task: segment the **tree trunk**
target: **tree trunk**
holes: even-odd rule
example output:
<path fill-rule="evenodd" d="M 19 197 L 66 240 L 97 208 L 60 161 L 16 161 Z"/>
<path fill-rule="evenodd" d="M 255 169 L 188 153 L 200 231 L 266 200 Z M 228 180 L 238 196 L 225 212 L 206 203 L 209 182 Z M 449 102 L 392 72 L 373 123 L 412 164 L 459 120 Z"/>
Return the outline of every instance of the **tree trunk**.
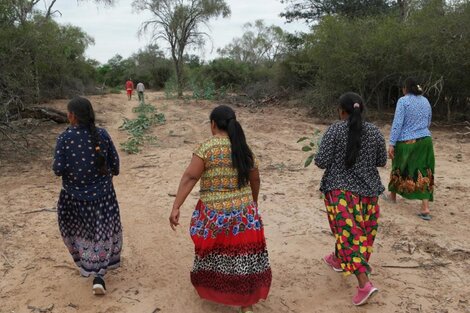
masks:
<path fill-rule="evenodd" d="M 376 93 L 377 100 L 377 109 L 378 113 L 382 113 L 383 109 L 383 96 L 380 88 Z"/>
<path fill-rule="evenodd" d="M 36 58 L 34 58 L 35 78 L 34 76 L 35 83 L 36 95 L 36 104 L 39 104 L 40 102 L 40 92 L 39 77 L 39 73 Z"/>
<path fill-rule="evenodd" d="M 397 2 L 399 7 L 400 17 L 403 22 L 405 19 L 405 13 L 406 15 L 405 2 L 407 0 L 398 0 Z"/>
<path fill-rule="evenodd" d="M 184 86 L 183 75 L 182 60 L 178 60 L 178 62 L 176 63 L 177 89 L 177 94 L 178 98 L 182 98 L 183 96 L 183 90 Z"/>
<path fill-rule="evenodd" d="M 68 122 L 67 113 L 52 108 L 40 107 L 31 107 L 26 109 L 20 113 L 22 118 L 23 118 L 46 119 L 51 120 L 57 123 L 66 123 Z"/>
<path fill-rule="evenodd" d="M 450 122 L 452 120 L 451 103 L 453 99 L 452 98 L 451 96 L 449 100 L 448 98 L 447 105 L 447 122 Z"/>

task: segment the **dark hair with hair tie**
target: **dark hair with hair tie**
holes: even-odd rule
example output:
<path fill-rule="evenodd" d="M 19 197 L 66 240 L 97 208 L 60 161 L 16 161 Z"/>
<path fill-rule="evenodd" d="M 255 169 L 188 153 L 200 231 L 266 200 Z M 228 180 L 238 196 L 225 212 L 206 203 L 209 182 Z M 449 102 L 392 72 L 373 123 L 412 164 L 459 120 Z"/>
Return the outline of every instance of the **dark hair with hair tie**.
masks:
<path fill-rule="evenodd" d="M 246 138 L 243 130 L 240 124 L 236 119 L 236 115 L 232 108 L 224 105 L 220 105 L 213 110 L 210 115 L 210 120 L 215 122 L 216 126 L 221 130 L 227 131 L 231 144 L 233 167 L 237 169 L 238 173 L 238 184 L 239 188 L 248 185 L 250 172 L 254 166 L 254 158 L 251 150 L 246 142 Z"/>
<path fill-rule="evenodd" d="M 91 139 L 93 145 L 95 150 L 96 157 L 96 161 L 95 163 L 101 175 L 108 175 L 109 172 L 105 156 L 103 152 L 101 139 L 97 131 L 95 124 L 95 116 L 93 108 L 91 103 L 88 99 L 81 97 L 74 97 L 68 104 L 68 111 L 74 114 L 77 119 L 78 119 L 78 123 L 86 128 L 90 131 Z"/>
<path fill-rule="evenodd" d="M 351 92 L 349 92 L 342 95 L 339 99 L 341 109 L 349 114 L 348 123 L 348 131 L 347 152 L 345 162 L 347 168 L 352 168 L 356 162 L 359 155 L 361 145 L 362 125 L 363 124 L 362 113 L 364 109 L 363 99 L 358 94 Z"/>
<path fill-rule="evenodd" d="M 405 87 L 408 93 L 410 93 L 414 95 L 422 95 L 423 93 L 422 87 L 420 86 L 416 80 L 412 77 L 408 77 L 405 81 L 404 80 L 403 87 Z"/>

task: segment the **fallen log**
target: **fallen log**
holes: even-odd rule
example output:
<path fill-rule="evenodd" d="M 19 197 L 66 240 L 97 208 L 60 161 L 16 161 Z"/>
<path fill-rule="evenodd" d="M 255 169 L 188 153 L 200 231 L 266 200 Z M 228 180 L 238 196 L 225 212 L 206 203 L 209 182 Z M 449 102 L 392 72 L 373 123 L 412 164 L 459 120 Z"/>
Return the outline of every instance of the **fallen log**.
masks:
<path fill-rule="evenodd" d="M 67 114 L 64 112 L 52 108 L 42 107 L 28 107 L 30 108 L 26 108 L 20 113 L 22 118 L 23 118 L 46 119 L 51 120 L 57 123 L 67 123 L 68 121 Z"/>

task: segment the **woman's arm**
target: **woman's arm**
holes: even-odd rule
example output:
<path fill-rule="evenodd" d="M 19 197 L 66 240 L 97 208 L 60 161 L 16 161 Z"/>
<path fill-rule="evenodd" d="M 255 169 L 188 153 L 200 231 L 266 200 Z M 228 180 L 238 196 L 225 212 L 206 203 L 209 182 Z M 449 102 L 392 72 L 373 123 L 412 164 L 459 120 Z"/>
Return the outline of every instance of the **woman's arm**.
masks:
<path fill-rule="evenodd" d="M 378 135 L 376 157 L 376 166 L 380 167 L 384 167 L 386 165 L 387 159 L 387 152 L 385 139 L 379 129 L 377 129 Z"/>
<path fill-rule="evenodd" d="M 429 107 L 428 122 L 428 129 L 430 128 L 432 120 L 432 108 L 428 100 Z"/>
<path fill-rule="evenodd" d="M 53 168 L 54 173 L 58 176 L 62 176 L 65 172 L 66 166 L 65 144 L 65 140 L 62 135 L 58 137 L 56 145 L 54 157 Z"/>
<path fill-rule="evenodd" d="M 104 130 L 103 129 L 108 145 L 108 150 L 107 163 L 111 170 L 111 174 L 115 176 L 119 175 L 120 171 L 120 161 L 118 153 L 112 140 L 109 134 Z"/>
<path fill-rule="evenodd" d="M 321 169 L 326 169 L 332 164 L 335 145 L 335 134 L 334 130 L 332 126 L 330 126 L 322 137 L 320 145 L 318 152 L 315 157 L 315 164 Z"/>
<path fill-rule="evenodd" d="M 256 204 L 258 201 L 258 199 L 260 187 L 260 177 L 258 168 L 255 168 L 250 171 L 249 179 L 250 185 L 252 192 L 253 200 Z"/>
<path fill-rule="evenodd" d="M 397 105 L 391 129 L 390 138 L 390 146 L 395 146 L 396 142 L 397 142 L 402 131 L 403 124 L 405 115 L 404 101 L 401 97 L 397 103 Z"/>
<path fill-rule="evenodd" d="M 204 162 L 199 156 L 193 155 L 192 159 L 189 165 L 183 175 L 181 179 L 171 213 L 169 218 L 171 227 L 174 231 L 179 224 L 180 208 L 191 191 L 200 178 L 204 170 Z"/>

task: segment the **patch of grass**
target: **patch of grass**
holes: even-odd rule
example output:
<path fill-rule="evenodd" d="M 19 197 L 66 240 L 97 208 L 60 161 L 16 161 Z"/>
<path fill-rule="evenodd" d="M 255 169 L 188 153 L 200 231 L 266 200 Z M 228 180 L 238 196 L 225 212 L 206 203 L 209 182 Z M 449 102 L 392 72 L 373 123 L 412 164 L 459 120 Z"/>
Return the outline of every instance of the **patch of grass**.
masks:
<path fill-rule="evenodd" d="M 133 112 L 136 113 L 152 113 L 156 111 L 156 109 L 153 105 L 147 104 L 141 102 L 139 106 L 133 108 Z"/>
<path fill-rule="evenodd" d="M 156 125 L 161 125 L 165 123 L 166 119 L 164 113 L 157 113 L 155 107 L 149 104 L 141 103 L 139 106 L 134 108 L 133 111 L 138 114 L 137 119 L 129 119 L 125 118 L 122 125 L 118 128 L 121 130 L 126 130 L 130 136 L 127 141 L 121 144 L 121 148 L 129 154 L 135 154 L 141 152 L 141 146 L 147 143 L 155 145 L 157 141 L 157 137 L 145 134 L 147 130 Z"/>
<path fill-rule="evenodd" d="M 114 87 L 109 89 L 109 93 L 114 94 L 120 94 L 121 92 L 121 91 L 120 87 Z"/>

